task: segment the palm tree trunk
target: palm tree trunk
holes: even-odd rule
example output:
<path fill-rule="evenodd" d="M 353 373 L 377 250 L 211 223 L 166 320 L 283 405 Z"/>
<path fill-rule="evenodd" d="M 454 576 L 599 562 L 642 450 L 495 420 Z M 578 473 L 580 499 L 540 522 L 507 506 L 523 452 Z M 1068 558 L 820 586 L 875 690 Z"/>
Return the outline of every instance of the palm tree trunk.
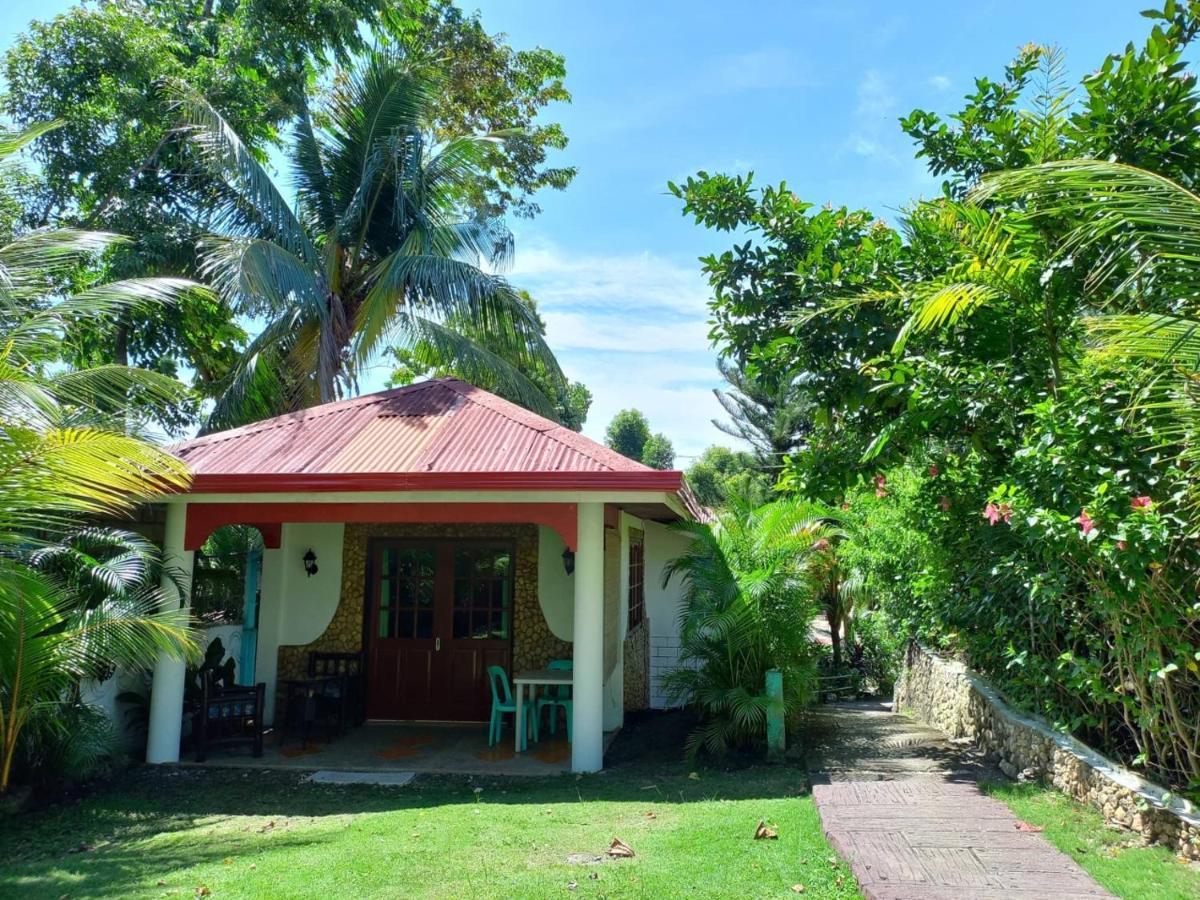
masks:
<path fill-rule="evenodd" d="M 840 617 L 835 606 L 827 606 L 826 611 L 826 616 L 830 629 L 832 652 L 835 671 L 840 670 L 841 666 L 841 650 Z"/>

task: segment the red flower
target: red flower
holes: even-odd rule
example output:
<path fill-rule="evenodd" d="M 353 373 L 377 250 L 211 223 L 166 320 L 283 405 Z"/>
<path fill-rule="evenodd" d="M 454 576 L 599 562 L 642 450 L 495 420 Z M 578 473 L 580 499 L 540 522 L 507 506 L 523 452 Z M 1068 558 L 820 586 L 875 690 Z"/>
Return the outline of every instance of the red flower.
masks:
<path fill-rule="evenodd" d="M 1151 509 L 1153 505 L 1151 498 L 1143 495 L 1131 498 L 1131 507 L 1134 509 Z"/>
<path fill-rule="evenodd" d="M 1080 511 L 1081 512 L 1077 520 L 1082 534 L 1086 535 L 1095 529 L 1095 524 L 1093 519 L 1087 513 L 1086 509 Z"/>
<path fill-rule="evenodd" d="M 888 493 L 885 487 L 887 481 L 886 476 L 880 474 L 875 476 L 873 480 L 875 485 L 875 495 L 880 498 L 887 496 Z"/>
<path fill-rule="evenodd" d="M 983 515 L 989 522 L 989 524 L 993 526 L 1002 520 L 1007 524 L 1011 521 L 1011 517 L 1013 512 L 1011 506 L 1007 503 L 996 504 L 989 502 L 985 508 Z"/>
<path fill-rule="evenodd" d="M 929 466 L 928 473 L 931 478 L 937 478 L 939 474 L 939 467 L 935 464 Z"/>
<path fill-rule="evenodd" d="M 1122 540 L 1117 541 L 1115 546 L 1118 551 L 1123 551 L 1127 549 L 1127 542 Z"/>
<path fill-rule="evenodd" d="M 945 512 L 949 512 L 951 505 L 950 499 L 945 495 L 941 495 L 939 499 L 939 507 Z"/>

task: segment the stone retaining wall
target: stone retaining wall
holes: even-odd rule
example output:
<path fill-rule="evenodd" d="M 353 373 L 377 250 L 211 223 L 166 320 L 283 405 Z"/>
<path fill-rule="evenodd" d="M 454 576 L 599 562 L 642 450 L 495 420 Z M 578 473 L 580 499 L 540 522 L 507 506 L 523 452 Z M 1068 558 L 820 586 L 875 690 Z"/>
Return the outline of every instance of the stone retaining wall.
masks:
<path fill-rule="evenodd" d="M 993 687 L 962 664 L 943 659 L 915 643 L 909 649 L 895 690 L 895 709 L 943 731 L 953 738 L 970 738 L 984 752 L 998 759 L 1000 767 L 1009 777 L 1045 781 L 1075 799 L 1099 809 L 1109 822 L 1139 833 L 1149 840 L 1165 844 L 1187 858 L 1200 859 L 1200 812 L 1192 804 L 1120 766 L 1070 736 L 1059 733 L 1042 719 L 1017 712 L 1008 706 Z"/>

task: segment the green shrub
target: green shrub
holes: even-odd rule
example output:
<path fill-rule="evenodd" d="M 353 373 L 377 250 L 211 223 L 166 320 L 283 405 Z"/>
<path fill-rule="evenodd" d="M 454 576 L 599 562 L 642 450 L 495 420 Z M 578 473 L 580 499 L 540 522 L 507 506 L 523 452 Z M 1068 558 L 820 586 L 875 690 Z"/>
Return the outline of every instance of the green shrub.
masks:
<path fill-rule="evenodd" d="M 777 668 L 783 673 L 784 713 L 792 718 L 810 701 L 815 681 L 816 650 L 809 636 L 809 624 L 817 613 L 821 557 L 827 554 L 827 541 L 822 548 L 819 527 L 812 524 L 803 505 L 783 499 L 752 510 L 736 503 L 710 524 L 685 522 L 676 527 L 693 539 L 687 551 L 668 565 L 666 579 L 681 578 L 684 588 L 684 606 L 680 619 L 681 663 L 665 680 L 668 693 L 698 710 L 701 725 L 689 736 L 686 747 L 689 758 L 703 750 L 719 755 L 729 749 L 759 746 L 765 739 L 766 717 L 772 703 L 764 694 L 766 671 Z"/>

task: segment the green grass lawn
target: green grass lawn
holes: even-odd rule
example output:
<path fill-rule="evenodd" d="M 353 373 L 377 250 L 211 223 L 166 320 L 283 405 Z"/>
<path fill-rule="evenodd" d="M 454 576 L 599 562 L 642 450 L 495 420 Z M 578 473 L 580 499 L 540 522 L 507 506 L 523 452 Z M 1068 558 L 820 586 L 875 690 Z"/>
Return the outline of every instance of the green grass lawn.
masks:
<path fill-rule="evenodd" d="M 994 783 L 984 786 L 984 791 L 1003 801 L 1024 821 L 1044 828 L 1043 835 L 1062 851 L 1071 856 L 1097 881 L 1117 896 L 1131 900 L 1194 900 L 1200 896 L 1200 865 L 1182 863 L 1169 849 L 1159 846 L 1144 846 L 1131 832 L 1115 830 L 1106 826 L 1099 812 L 1075 802 L 1055 790 L 1031 784 Z"/>
<path fill-rule="evenodd" d="M 424 778 L 402 788 L 312 785 L 294 773 L 227 770 L 139 770 L 81 800 L 0 822 L 0 896 L 43 897 L 309 897 L 770 897 L 795 896 L 793 885 L 803 885 L 805 897 L 850 898 L 859 896 L 852 875 L 826 844 L 801 770 L 760 767 L 727 772 L 703 771 L 694 779 L 676 766 L 670 775 L 626 768 L 581 778 L 511 779 Z M 616 837 L 636 851 L 633 859 L 589 861 L 602 855 Z M 753 840 L 760 819 L 778 829 L 778 840 Z"/>

